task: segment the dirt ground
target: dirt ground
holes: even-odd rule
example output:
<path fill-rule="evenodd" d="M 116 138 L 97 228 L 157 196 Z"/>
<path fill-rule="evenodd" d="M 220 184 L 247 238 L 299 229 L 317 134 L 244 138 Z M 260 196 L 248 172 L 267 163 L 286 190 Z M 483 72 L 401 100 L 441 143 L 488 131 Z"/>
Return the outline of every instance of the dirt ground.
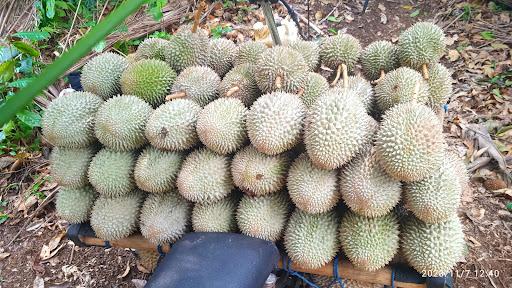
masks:
<path fill-rule="evenodd" d="M 470 187 L 464 192 L 459 215 L 463 222 L 468 246 L 467 254 L 454 271 L 456 287 L 512 287 L 512 215 L 505 206 L 512 198 L 511 189 L 501 189 L 504 169 L 510 171 L 512 139 L 511 126 L 512 88 L 498 85 L 506 80 L 498 77 L 511 68 L 512 25 L 509 11 L 501 11 L 485 1 L 475 2 L 445 0 L 441 1 L 371 1 L 367 12 L 361 15 L 362 1 L 310 0 L 310 21 L 327 34 L 340 30 L 358 37 L 363 45 L 382 39 L 396 42 L 400 32 L 419 20 L 433 20 L 444 28 L 447 38 L 447 54 L 441 61 L 454 72 L 454 93 L 445 116 L 445 133 L 453 150 L 465 158 L 472 175 Z M 79 248 L 63 237 L 66 223 L 58 220 L 51 200 L 58 188 L 48 179 L 47 150 L 40 155 L 36 155 L 15 173 L 0 172 L 0 200 L 9 200 L 8 210 L 10 218 L 0 226 L 0 287 L 136 287 L 134 283 L 147 278 L 132 251 L 92 247 Z M 229 24 L 235 29 L 226 35 L 237 42 L 250 37 L 249 29 L 258 18 L 257 10 L 241 13 L 240 9 L 219 7 L 210 10 L 206 25 Z M 492 136 L 491 142 L 479 141 L 470 135 L 469 125 L 480 125 L 487 128 Z M 39 190 L 48 200 L 22 196 L 40 182 Z M 301 15 L 307 17 L 307 1 L 290 1 Z M 487 31 L 493 32 L 493 39 L 489 40 L 483 35 Z M 319 36 L 311 27 L 310 33 L 313 38 Z M 502 153 L 497 156 L 494 147 Z M 500 160 L 506 166 L 499 168 Z M 15 236 L 16 241 L 8 245 Z"/>

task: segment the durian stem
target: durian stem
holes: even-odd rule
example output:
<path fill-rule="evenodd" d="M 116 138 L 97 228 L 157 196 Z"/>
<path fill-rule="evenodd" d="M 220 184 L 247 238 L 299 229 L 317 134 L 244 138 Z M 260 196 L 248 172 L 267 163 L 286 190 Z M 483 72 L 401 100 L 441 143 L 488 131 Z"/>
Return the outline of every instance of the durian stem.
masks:
<path fill-rule="evenodd" d="M 372 84 L 376 84 L 380 82 L 385 76 L 385 72 L 384 70 L 380 70 L 380 77 L 377 79 L 371 82 Z"/>
<path fill-rule="evenodd" d="M 423 78 L 427 80 L 429 79 L 429 73 L 428 69 L 427 64 L 423 64 L 422 66 L 422 70 Z"/>
<path fill-rule="evenodd" d="M 342 70 L 342 65 L 339 65 L 337 68 L 336 76 L 334 80 L 331 82 L 331 86 L 336 86 L 336 85 L 339 80 L 341 76 Z"/>
<path fill-rule="evenodd" d="M 239 86 L 235 86 L 231 88 L 226 92 L 226 96 L 229 97 L 230 97 L 237 92 L 240 91 L 240 87 Z"/>
<path fill-rule="evenodd" d="M 196 10 L 194 16 L 194 20 L 193 25 L 191 31 L 192 33 L 196 33 L 197 29 L 199 25 L 201 15 L 204 10 L 206 10 L 207 5 L 205 1 L 203 0 L 202 0 Z"/>
<path fill-rule="evenodd" d="M 348 74 L 348 69 L 346 65 L 345 64 L 341 64 L 342 69 L 343 73 L 342 72 L 343 76 L 343 88 L 347 89 L 349 85 L 348 84 L 348 79 L 349 81 Z"/>
<path fill-rule="evenodd" d="M 166 96 L 165 100 L 168 101 L 175 99 L 177 99 L 182 98 L 187 96 L 186 93 L 187 92 L 181 91 L 174 93 L 167 96 Z"/>
<path fill-rule="evenodd" d="M 282 76 L 280 75 L 278 75 L 275 80 L 275 84 L 278 89 L 281 89 L 282 87 Z"/>

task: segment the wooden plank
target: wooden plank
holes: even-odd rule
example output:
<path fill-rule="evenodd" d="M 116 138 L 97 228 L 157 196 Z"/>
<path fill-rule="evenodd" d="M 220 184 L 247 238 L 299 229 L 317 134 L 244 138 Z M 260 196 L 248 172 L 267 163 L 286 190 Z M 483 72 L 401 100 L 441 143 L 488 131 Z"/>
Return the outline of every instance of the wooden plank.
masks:
<path fill-rule="evenodd" d="M 338 274 L 341 278 L 354 280 L 364 282 L 391 286 L 391 277 L 392 273 L 391 268 L 386 267 L 376 271 L 370 272 L 356 269 L 350 262 L 344 260 L 338 262 Z M 112 247 L 137 249 L 138 250 L 157 250 L 157 245 L 151 243 L 140 234 L 136 234 L 122 239 L 109 241 Z M 333 261 L 320 268 L 316 269 L 309 269 L 298 266 L 292 263 L 291 268 L 295 271 L 328 276 L 333 276 Z M 99 238 L 79 235 L 79 240 L 90 246 L 105 246 L 105 241 Z M 426 284 L 407 283 L 403 282 L 395 281 L 395 287 L 412 288 L 426 288 Z M 170 245 L 166 245 L 162 246 L 162 251 L 167 253 L 171 250 Z M 284 268 L 280 259 L 278 264 L 280 268 Z"/>

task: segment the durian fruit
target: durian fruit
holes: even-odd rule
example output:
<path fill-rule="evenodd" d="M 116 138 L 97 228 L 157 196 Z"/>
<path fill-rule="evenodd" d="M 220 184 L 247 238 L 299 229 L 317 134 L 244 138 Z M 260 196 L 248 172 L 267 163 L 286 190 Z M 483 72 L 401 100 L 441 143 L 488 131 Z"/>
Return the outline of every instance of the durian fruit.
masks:
<path fill-rule="evenodd" d="M 128 64 L 132 64 L 140 60 L 141 60 L 139 56 L 138 57 L 137 53 L 132 53 L 127 55 L 126 56 L 126 62 L 127 60 Z"/>
<path fill-rule="evenodd" d="M 457 209 L 460 203 L 462 188 L 459 181 L 459 177 L 455 168 L 446 154 L 441 166 L 430 176 L 419 181 L 411 182 L 404 185 L 405 206 L 412 211 L 417 218 L 427 223 L 438 223 L 446 221 L 451 217 L 457 213 Z"/>
<path fill-rule="evenodd" d="M 231 97 L 239 99 L 249 108 L 255 100 L 262 94 L 258 87 L 255 80 L 254 75 L 254 65 L 247 63 L 236 66 L 225 75 L 221 82 L 219 86 L 219 93 L 220 97 Z"/>
<path fill-rule="evenodd" d="M 309 214 L 303 211 L 296 209 L 293 213 L 288 223 L 284 237 L 284 243 L 287 254 L 293 263 L 304 268 L 313 269 L 319 268 L 331 261 L 337 254 L 339 247 L 339 242 L 337 238 L 338 222 L 337 217 L 334 211 L 317 214 Z"/>
<path fill-rule="evenodd" d="M 104 197 L 117 197 L 129 194 L 134 189 L 133 172 L 135 161 L 135 156 L 133 152 L 116 152 L 103 147 L 93 158 L 90 164 L 88 172 L 89 181 L 94 188 Z"/>
<path fill-rule="evenodd" d="M 346 71 L 351 71 L 359 58 L 362 48 L 358 39 L 349 34 L 340 34 L 338 35 L 324 38 L 321 42 L 320 49 L 320 57 L 322 64 L 336 71 L 336 77 L 333 83 L 336 84 L 343 69 L 344 64 L 346 67 Z"/>
<path fill-rule="evenodd" d="M 86 186 L 88 183 L 87 173 L 90 161 L 98 149 L 91 146 L 86 148 L 75 148 L 55 147 L 50 156 L 50 163 L 51 173 L 54 181 L 60 185 L 69 188 L 78 188 Z"/>
<path fill-rule="evenodd" d="M 315 167 L 311 162 L 307 154 L 303 153 L 299 157 L 295 159 L 289 170 L 287 180 L 287 186 L 290 197 L 294 204 L 300 209 L 308 213 L 314 214 L 329 211 L 335 206 L 340 198 L 337 187 L 337 172 L 333 170 L 325 170 Z"/>
<path fill-rule="evenodd" d="M 242 234 L 274 242 L 280 239 L 284 230 L 288 216 L 290 204 L 285 192 L 281 192 L 270 195 L 259 197 L 252 197 L 245 195 L 242 198 L 237 209 L 236 218 L 238 226 Z"/>
<path fill-rule="evenodd" d="M 348 279 L 341 279 L 343 286 L 333 277 L 321 275 L 312 274 L 311 277 L 313 282 L 320 288 L 385 288 L 385 286 L 383 285 L 364 282 L 357 281 Z"/>
<path fill-rule="evenodd" d="M 450 71 L 443 65 L 439 63 L 435 63 L 428 65 L 429 76 L 428 80 L 429 100 L 429 105 L 434 108 L 438 108 L 447 102 L 452 93 L 452 80 Z"/>
<path fill-rule="evenodd" d="M 223 38 L 218 39 L 212 39 L 209 41 L 208 50 L 207 66 L 211 68 L 221 77 L 222 77 L 232 69 L 234 60 L 236 58 L 237 48 L 233 41 Z"/>
<path fill-rule="evenodd" d="M 429 101 L 429 97 L 428 84 L 422 77 L 420 73 L 412 69 L 405 67 L 401 67 L 392 71 L 385 75 L 383 79 L 376 84 L 375 89 L 375 96 L 377 108 L 383 113 L 397 104 L 413 101 L 424 104 Z M 418 84 L 420 89 L 416 92 L 417 86 Z"/>
<path fill-rule="evenodd" d="M 434 224 L 428 224 L 421 221 L 414 217 L 409 217 L 402 226 L 401 233 L 401 249 L 409 264 L 418 271 L 429 271 L 434 276 L 443 276 L 450 272 L 455 266 L 458 261 L 462 260 L 464 250 L 465 246 L 463 229 L 459 219 L 455 216 L 445 222 Z"/>
<path fill-rule="evenodd" d="M 252 105 L 248 113 L 246 122 L 248 135 L 252 145 L 259 151 L 269 155 L 275 155 L 286 151 L 292 148 L 300 141 L 306 110 L 305 106 L 297 95 L 281 92 L 274 92 L 274 93 L 263 95 Z"/>
<path fill-rule="evenodd" d="M 252 146 L 249 145 L 236 153 L 232 161 L 231 168 L 231 172 L 234 184 L 245 193 L 252 196 L 260 196 L 276 192 L 282 189 L 286 182 L 286 176 L 288 168 L 290 164 L 290 158 L 286 153 L 273 156 L 267 155 L 258 151 Z"/>
<path fill-rule="evenodd" d="M 157 38 L 147 38 L 138 46 L 136 54 L 139 59 L 155 59 L 163 61 L 167 60 L 166 59 L 166 50 L 169 49 L 170 43 L 168 40 Z"/>
<path fill-rule="evenodd" d="M 177 179 L 177 186 L 181 195 L 190 201 L 198 203 L 210 203 L 218 201 L 227 196 L 234 187 L 229 169 L 230 169 L 230 159 L 226 156 L 219 155 L 207 149 L 201 149 L 193 151 L 189 154 L 183 163 Z"/>
<path fill-rule="evenodd" d="M 234 196 L 232 195 L 216 202 L 204 204 L 196 203 L 194 206 L 192 213 L 192 227 L 195 232 L 236 232 L 237 230 L 236 217 L 235 219 L 237 205 L 239 200 L 238 196 Z"/>
<path fill-rule="evenodd" d="M 177 176 L 182 163 L 185 157 L 182 152 L 162 151 L 150 146 L 149 146 L 139 156 L 135 165 L 134 172 L 134 179 L 138 188 L 147 192 L 154 193 L 163 193 L 168 192 L 175 188 Z"/>
<path fill-rule="evenodd" d="M 148 239 L 151 243 L 158 244 L 173 243 L 179 239 L 186 232 L 190 217 L 191 208 L 191 204 L 175 191 L 163 194 L 150 194 L 145 200 L 140 213 L 140 229 L 143 236 Z"/>
<path fill-rule="evenodd" d="M 372 218 L 368 218 L 356 214 L 352 212 L 348 212 L 343 217 L 340 224 L 339 239 L 344 252 L 355 267 L 369 271 L 374 271 L 383 267 L 391 261 L 398 250 L 399 246 L 399 228 L 398 221 L 392 212 L 386 215 Z"/>
<path fill-rule="evenodd" d="M 114 97 L 106 101 L 98 110 L 96 115 L 95 134 L 99 141 L 105 146 L 116 151 L 126 151 L 136 149 L 141 147 L 147 143 L 144 133 L 145 126 L 149 117 L 153 111 L 152 107 L 141 99 L 137 97 L 128 95 Z"/>
<path fill-rule="evenodd" d="M 145 135 L 149 141 L 154 147 L 165 150 L 178 151 L 186 150 L 196 145 L 199 141 L 196 131 L 196 125 L 198 116 L 201 108 L 198 104 L 191 100 L 185 99 L 175 99 L 159 107 L 152 113 L 147 122 L 145 129 Z"/>
<path fill-rule="evenodd" d="M 94 203 L 97 193 L 89 186 L 85 186 L 81 188 L 72 188 L 62 187 L 57 195 L 56 206 L 57 212 L 60 217 L 65 220 L 72 224 L 82 223 L 89 220 L 90 213 Z"/>
<path fill-rule="evenodd" d="M 258 41 L 248 41 L 243 43 L 238 46 L 238 50 L 236 58 L 234 59 L 234 63 L 235 67 L 239 65 L 246 64 L 254 65 L 259 59 L 262 54 L 268 49 L 266 45 L 262 42 Z"/>
<path fill-rule="evenodd" d="M 374 149 L 367 149 L 345 166 L 340 173 L 340 194 L 344 201 L 351 210 L 360 215 L 367 217 L 378 217 L 389 213 L 400 200 L 401 196 L 401 183 L 387 175 L 380 166 Z"/>
<path fill-rule="evenodd" d="M 455 152 L 451 151 L 446 151 L 446 160 L 450 161 L 451 164 L 458 178 L 458 181 L 462 192 L 469 188 L 469 177 L 468 173 L 467 166 L 465 163 Z"/>
<path fill-rule="evenodd" d="M 427 64 L 436 63 L 440 59 L 444 52 L 445 48 L 444 40 L 445 36 L 443 30 L 438 26 L 429 22 L 418 22 L 406 30 L 399 36 L 398 43 L 398 53 L 400 61 L 403 66 L 407 66 L 416 69 L 422 68 L 425 76 Z M 428 76 L 424 78 L 428 79 Z"/>
<path fill-rule="evenodd" d="M 316 42 L 312 41 L 307 41 L 299 39 L 288 43 L 288 47 L 298 52 L 303 58 L 308 66 L 309 71 L 314 71 L 319 66 L 320 50 L 319 46 Z"/>
<path fill-rule="evenodd" d="M 371 113 L 373 111 L 374 97 L 373 88 L 370 82 L 360 76 L 349 76 L 348 81 L 348 89 L 352 90 L 360 99 L 363 103 L 363 104 L 366 109 L 367 113 Z M 342 86 L 337 86 L 340 87 Z"/>
<path fill-rule="evenodd" d="M 240 100 L 235 98 L 220 98 L 205 106 L 199 113 L 197 121 L 196 131 L 202 143 L 211 150 L 219 154 L 230 154 L 236 151 L 246 143 L 248 139 L 245 127 L 245 119 L 248 110 Z"/>
<path fill-rule="evenodd" d="M 302 56 L 296 51 L 290 48 L 281 46 L 276 46 L 263 52 L 256 63 L 255 70 L 255 77 L 257 85 L 263 93 L 270 93 L 275 91 L 279 91 L 291 93 L 297 93 L 304 85 L 307 79 L 308 66 Z"/>
<path fill-rule="evenodd" d="M 311 108 L 318 98 L 325 93 L 329 89 L 329 85 L 326 79 L 321 75 L 317 73 L 313 72 L 308 72 L 308 77 L 305 83 L 303 92 L 299 95 L 301 99 L 308 109 Z"/>
<path fill-rule="evenodd" d="M 445 141 L 444 141 L 442 124 L 432 110 L 426 106 L 415 102 L 410 102 L 397 105 L 387 111 L 383 118 L 380 128 L 376 136 L 376 146 L 377 156 L 381 165 L 390 176 L 398 180 L 408 182 L 421 180 L 429 176 L 433 173 L 441 166 L 444 155 Z"/>
<path fill-rule="evenodd" d="M 84 148 L 95 142 L 94 130 L 95 114 L 103 101 L 100 97 L 88 92 L 74 92 L 59 97 L 53 100 L 47 108 L 42 119 L 42 132 L 46 141 L 56 146 L 75 148 Z"/>
<path fill-rule="evenodd" d="M 182 25 L 174 35 L 169 44 L 169 48 L 165 50 L 166 54 L 165 53 L 166 61 L 169 63 L 173 70 L 179 73 L 188 67 L 196 65 L 206 65 L 207 60 L 208 44 L 208 31 L 198 28 L 195 33 L 191 32 L 191 25 Z"/>
<path fill-rule="evenodd" d="M 364 73 L 367 78 L 372 81 L 382 78 L 384 74 L 394 69 L 398 68 L 398 49 L 395 45 L 388 41 L 381 40 L 379 41 L 375 41 L 368 45 L 363 51 L 361 55 L 361 62 Z"/>
<path fill-rule="evenodd" d="M 179 74 L 171 90 L 172 94 L 167 97 L 168 100 L 179 98 L 184 98 L 192 100 L 203 107 L 219 97 L 219 93 L 218 89 L 220 84 L 221 79 L 211 68 L 202 66 L 193 66 L 185 69 Z"/>
<path fill-rule="evenodd" d="M 128 66 L 122 75 L 121 80 L 121 86 L 123 94 L 128 95 L 135 95 L 148 103 L 154 107 L 156 107 L 163 103 L 167 94 L 168 94 L 176 79 L 176 74 L 166 62 L 154 59 L 142 59 Z"/>
<path fill-rule="evenodd" d="M 135 232 L 138 226 L 140 208 L 144 200 L 144 193 L 138 190 L 134 190 L 128 194 L 114 198 L 111 198 L 103 196 L 99 197 L 95 202 L 91 212 L 90 221 L 91 226 L 98 238 L 110 241 L 124 238 Z"/>
<path fill-rule="evenodd" d="M 103 53 L 93 58 L 86 63 L 82 69 L 80 80 L 84 91 L 90 92 L 99 96 L 105 99 L 109 98 L 120 93 L 121 91 L 120 79 L 122 74 L 128 65 L 127 59 L 115 53 L 107 52 L 108 53 Z"/>
<path fill-rule="evenodd" d="M 367 114 L 364 105 L 358 97 L 353 91 L 344 89 L 331 89 L 319 98 L 310 110 L 305 122 L 306 123 L 304 141 L 308 155 L 313 163 L 318 167 L 324 169 L 335 169 L 342 166 L 353 158 L 360 149 L 371 141 L 371 136 L 374 132 L 373 125 L 374 120 Z"/>

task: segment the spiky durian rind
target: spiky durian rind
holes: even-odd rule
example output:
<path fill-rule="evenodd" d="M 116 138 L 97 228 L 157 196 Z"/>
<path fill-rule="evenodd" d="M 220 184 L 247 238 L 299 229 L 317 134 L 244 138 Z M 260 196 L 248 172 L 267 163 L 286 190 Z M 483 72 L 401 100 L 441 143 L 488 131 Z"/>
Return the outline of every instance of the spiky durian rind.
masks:
<path fill-rule="evenodd" d="M 134 189 L 133 170 L 135 162 L 135 156 L 133 152 L 117 152 L 104 148 L 93 157 L 89 167 L 88 173 L 89 181 L 100 195 L 108 197 L 120 197 L 128 194 Z"/>
<path fill-rule="evenodd" d="M 313 72 L 309 72 L 308 77 L 305 83 L 302 94 L 299 95 L 301 99 L 308 109 L 312 107 L 318 98 L 325 93 L 329 89 L 329 85 L 326 79 L 322 75 Z"/>
<path fill-rule="evenodd" d="M 358 39 L 349 34 L 340 34 L 338 35 L 324 38 L 321 42 L 320 47 L 320 57 L 322 64 L 332 69 L 337 69 L 342 64 L 346 64 L 348 71 L 352 70 L 359 57 L 361 53 L 362 48 Z"/>
<path fill-rule="evenodd" d="M 445 49 L 444 34 L 443 30 L 438 26 L 429 22 L 417 22 L 402 33 L 398 40 L 398 53 L 401 64 L 418 70 L 424 64 L 428 64 L 437 62 L 443 54 Z"/>
<path fill-rule="evenodd" d="M 388 41 L 381 40 L 370 43 L 363 51 L 361 55 L 361 63 L 366 77 L 370 80 L 377 80 L 381 75 L 381 71 L 386 73 L 398 67 L 398 48 L 392 43 Z"/>
<path fill-rule="evenodd" d="M 207 66 L 211 68 L 221 77 L 222 77 L 232 69 L 234 60 L 236 58 L 237 48 L 233 41 L 223 38 L 218 39 L 212 39 L 209 41 L 208 50 Z"/>
<path fill-rule="evenodd" d="M 236 232 L 237 229 L 236 218 L 235 218 L 238 201 L 238 196 L 230 196 L 213 203 L 204 204 L 196 203 L 194 206 L 192 214 L 192 227 L 195 232 Z"/>
<path fill-rule="evenodd" d="M 139 59 L 154 59 L 164 61 L 166 60 L 166 50 L 169 49 L 170 43 L 169 41 L 164 39 L 158 38 L 146 38 L 138 47 L 136 53 Z"/>
<path fill-rule="evenodd" d="M 197 29 L 196 33 L 192 33 L 190 25 L 182 25 L 178 30 L 170 41 L 169 48 L 165 50 L 165 56 L 166 60 L 175 71 L 179 73 L 188 67 L 196 65 L 206 65 L 208 49 L 204 49 L 208 46 L 208 31 L 201 29 Z"/>
<path fill-rule="evenodd" d="M 50 167 L 53 180 L 62 186 L 66 186 L 68 188 L 78 188 L 86 186 L 88 183 L 87 173 L 90 162 L 97 150 L 96 147 L 91 146 L 86 148 L 75 148 L 55 147 L 50 156 Z"/>
<path fill-rule="evenodd" d="M 316 42 L 312 41 L 307 41 L 299 39 L 288 43 L 288 47 L 298 52 L 302 56 L 306 63 L 310 71 L 314 71 L 318 67 L 320 58 L 320 47 Z"/>
<path fill-rule="evenodd" d="M 81 188 L 72 188 L 62 187 L 57 195 L 56 205 L 56 209 L 59 216 L 60 217 L 65 220 L 72 224 L 83 223 L 89 220 L 90 213 L 94 203 L 97 193 L 90 186 L 86 186 Z"/>
<path fill-rule="evenodd" d="M 193 66 L 185 69 L 179 74 L 171 90 L 172 93 L 182 92 L 186 94 L 185 99 L 191 99 L 202 107 L 206 105 L 219 97 L 219 93 L 218 89 L 221 81 L 220 77 L 211 68 L 203 66 Z"/>
<path fill-rule="evenodd" d="M 452 83 L 451 72 L 443 65 L 439 63 L 434 63 L 429 65 L 428 64 L 429 77 L 428 81 L 429 99 L 429 105 L 434 108 L 438 108 L 442 105 L 446 103 L 452 93 Z"/>
<path fill-rule="evenodd" d="M 248 41 L 243 43 L 238 46 L 237 56 L 234 60 L 234 65 L 236 66 L 244 64 L 248 64 L 253 65 L 258 61 L 260 56 L 268 49 L 266 45 L 262 42 L 258 41 Z"/>
<path fill-rule="evenodd" d="M 219 86 L 219 93 L 220 97 L 227 97 L 231 97 L 239 99 L 249 108 L 255 100 L 262 94 L 258 87 L 255 80 L 254 75 L 254 65 L 252 64 L 246 63 L 236 66 L 227 73 L 222 80 Z M 233 87 L 238 87 L 238 90 L 229 96 L 227 94 Z"/>
<path fill-rule="evenodd" d="M 105 52 L 93 58 L 86 63 L 82 69 L 80 80 L 84 91 L 90 92 L 106 99 L 119 94 L 121 91 L 120 79 L 122 74 L 128 65 L 127 59 L 117 54 L 109 52 Z"/>

